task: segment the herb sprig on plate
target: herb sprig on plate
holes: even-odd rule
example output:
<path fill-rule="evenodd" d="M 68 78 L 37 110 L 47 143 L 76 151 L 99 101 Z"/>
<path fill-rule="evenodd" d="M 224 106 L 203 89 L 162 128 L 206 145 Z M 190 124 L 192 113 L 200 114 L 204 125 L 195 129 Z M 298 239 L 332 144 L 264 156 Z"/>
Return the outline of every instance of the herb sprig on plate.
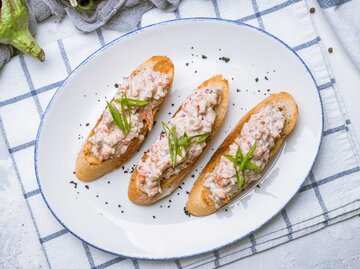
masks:
<path fill-rule="evenodd" d="M 196 143 L 200 143 L 206 140 L 210 133 L 206 133 L 198 135 L 192 136 L 188 136 L 185 132 L 183 136 L 179 137 L 177 136 L 176 127 L 172 125 L 171 129 L 166 123 L 162 122 L 163 129 L 166 135 L 168 140 L 169 150 L 171 158 L 172 166 L 175 167 L 176 165 L 176 159 L 178 154 L 181 158 L 182 156 L 182 148 L 185 152 L 186 156 L 188 156 L 188 147 L 192 144 Z"/>
<path fill-rule="evenodd" d="M 107 106 L 114 121 L 120 130 L 126 135 L 130 132 L 131 128 L 131 123 L 130 112 L 129 110 L 133 108 L 138 107 L 144 106 L 148 104 L 148 102 L 144 100 L 140 100 L 127 98 L 127 96 L 125 92 L 124 91 L 121 98 L 114 99 L 114 103 L 115 102 L 120 104 L 120 111 L 112 104 L 108 102 L 107 101 Z"/>
<path fill-rule="evenodd" d="M 244 169 L 249 169 L 257 172 L 261 171 L 261 168 L 250 161 L 250 159 L 252 156 L 256 148 L 256 141 L 244 157 L 240 146 L 238 146 L 237 150 L 234 156 L 230 155 L 224 155 L 225 159 L 226 158 L 234 164 L 236 172 L 236 173 L 237 184 L 240 189 L 244 185 L 245 179 Z"/>

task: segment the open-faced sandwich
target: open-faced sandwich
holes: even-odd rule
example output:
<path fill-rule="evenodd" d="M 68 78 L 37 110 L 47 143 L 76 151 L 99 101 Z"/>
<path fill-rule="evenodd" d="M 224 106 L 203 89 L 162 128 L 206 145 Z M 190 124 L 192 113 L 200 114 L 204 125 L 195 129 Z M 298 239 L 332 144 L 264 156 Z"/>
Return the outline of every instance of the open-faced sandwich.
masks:
<path fill-rule="evenodd" d="M 260 179 L 261 173 L 269 161 L 280 148 L 286 136 L 290 134 L 294 128 L 297 121 L 298 113 L 298 108 L 296 102 L 290 94 L 285 92 L 282 92 L 269 96 L 252 109 L 240 120 L 232 131 L 227 137 L 208 163 L 199 176 L 190 193 L 186 207 L 189 213 L 196 216 L 203 216 L 211 214 L 215 212 L 226 204 L 248 186 L 252 182 Z"/>
<path fill-rule="evenodd" d="M 163 123 L 163 131 L 158 137 L 156 141 L 144 155 L 131 176 L 128 192 L 129 199 L 133 202 L 139 205 L 150 205 L 168 195 L 178 187 L 184 177 L 194 164 L 204 149 L 206 145 L 219 129 L 224 119 L 227 110 L 228 102 L 228 81 L 224 79 L 221 75 L 217 75 L 204 82 L 188 96 L 167 124 Z"/>
<path fill-rule="evenodd" d="M 83 181 L 91 181 L 119 167 L 131 157 L 139 148 L 147 134 L 152 128 L 155 116 L 159 107 L 168 93 L 172 83 L 174 75 L 174 66 L 171 60 L 164 56 L 153 56 L 134 70 L 129 77 L 125 77 L 114 98 L 108 104 L 106 108 L 87 138 L 80 151 L 77 157 L 75 171 L 77 178 Z"/>

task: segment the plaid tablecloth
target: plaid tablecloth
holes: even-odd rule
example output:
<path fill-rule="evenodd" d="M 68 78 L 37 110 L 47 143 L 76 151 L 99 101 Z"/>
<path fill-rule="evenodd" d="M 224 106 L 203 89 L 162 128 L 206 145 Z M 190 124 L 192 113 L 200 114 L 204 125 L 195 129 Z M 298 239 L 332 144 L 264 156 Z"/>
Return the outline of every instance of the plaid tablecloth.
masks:
<path fill-rule="evenodd" d="M 19 184 L 35 227 L 38 238 L 44 252 L 48 266 L 54 268 L 214 268 L 234 261 L 295 239 L 356 215 L 360 213 L 360 170 L 359 155 L 354 146 L 357 142 L 352 130 L 351 120 L 347 114 L 330 68 L 326 63 L 320 36 L 316 33 L 310 19 L 309 9 L 303 0 L 277 0 L 273 1 L 257 0 L 221 0 L 217 1 L 185 0 L 173 14 L 154 9 L 145 14 L 139 27 L 170 19 L 202 16 L 224 18 L 256 26 L 269 32 L 283 40 L 297 52 L 307 64 L 314 75 L 324 108 L 325 120 L 323 139 L 318 158 L 306 181 L 292 202 L 276 217 L 264 227 L 240 242 L 209 254 L 179 260 L 161 261 L 147 261 L 115 256 L 96 249 L 77 239 L 58 223 L 47 208 L 39 192 L 34 171 L 33 156 L 37 129 L 46 106 L 57 88 L 71 71 L 92 52 L 121 35 L 117 32 L 102 30 L 89 34 L 75 34 L 68 38 L 61 39 L 44 47 L 48 55 L 46 63 L 40 63 L 33 59 L 23 55 L 13 58 L 0 73 L 0 131 L 5 140 Z"/>

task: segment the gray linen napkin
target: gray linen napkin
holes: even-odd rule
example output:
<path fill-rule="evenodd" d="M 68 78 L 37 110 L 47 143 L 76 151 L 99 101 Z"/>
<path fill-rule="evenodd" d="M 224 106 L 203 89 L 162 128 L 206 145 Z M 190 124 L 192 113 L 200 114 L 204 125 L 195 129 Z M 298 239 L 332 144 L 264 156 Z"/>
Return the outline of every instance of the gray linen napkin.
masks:
<path fill-rule="evenodd" d="M 180 0 L 108 0 L 96 1 L 97 5 L 95 10 L 90 12 L 78 12 L 72 7 L 67 0 L 28 0 L 27 4 L 28 4 L 30 16 L 29 23 L 30 32 L 35 35 L 37 22 L 41 22 L 52 15 L 59 21 L 67 14 L 75 27 L 84 32 L 91 32 L 103 26 L 112 29 L 122 31 L 134 29 L 141 20 L 142 15 L 146 12 L 155 7 L 165 10 L 172 11 L 176 10 L 179 4 Z M 11 46 L 0 45 L 0 68 L 9 61 L 10 57 L 15 53 Z"/>

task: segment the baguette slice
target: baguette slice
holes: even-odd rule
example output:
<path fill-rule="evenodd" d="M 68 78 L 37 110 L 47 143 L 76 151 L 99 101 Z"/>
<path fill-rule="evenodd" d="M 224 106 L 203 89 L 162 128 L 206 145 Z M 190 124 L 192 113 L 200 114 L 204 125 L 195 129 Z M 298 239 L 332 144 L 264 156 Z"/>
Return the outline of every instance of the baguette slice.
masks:
<path fill-rule="evenodd" d="M 285 119 L 285 124 L 280 137 L 275 140 L 275 145 L 270 152 L 270 160 L 280 148 L 286 136 L 290 134 L 294 128 L 298 117 L 298 108 L 296 102 L 290 94 L 286 92 L 279 92 L 281 93 L 274 94 L 268 97 L 254 107 L 240 120 L 215 153 L 202 171 L 197 180 L 194 184 L 188 198 L 186 208 L 189 213 L 195 216 L 205 216 L 213 213 L 218 210 L 210 196 L 210 190 L 203 186 L 207 174 L 212 172 L 220 161 L 222 156 L 228 152 L 230 146 L 240 134 L 243 126 L 250 118 L 253 114 L 258 113 L 260 109 L 271 103 L 274 106 L 284 111 Z M 245 181 L 243 189 L 244 189 L 251 183 Z M 232 198 L 235 198 L 241 191 L 240 189 Z"/>
<path fill-rule="evenodd" d="M 161 185 L 162 193 L 159 193 L 152 197 L 150 197 L 145 193 L 140 190 L 139 185 L 139 181 L 137 169 L 134 170 L 131 177 L 128 190 L 128 196 L 131 201 L 136 204 L 141 205 L 149 205 L 154 203 L 168 195 L 172 193 L 181 183 L 184 177 L 190 170 L 197 160 L 197 158 L 178 174 L 173 176 L 168 179 L 161 180 Z M 229 90 L 228 81 L 221 76 L 222 75 L 217 75 L 202 83 L 197 89 L 201 89 L 213 85 L 219 85 L 222 90 L 220 91 L 221 97 L 221 102 L 214 109 L 217 115 L 215 120 L 211 134 L 207 137 L 206 141 L 207 145 L 211 139 L 217 132 L 221 126 L 225 117 L 228 105 Z M 141 159 L 145 161 L 148 156 L 147 151 Z M 180 106 L 174 115 L 182 108 Z"/>
<path fill-rule="evenodd" d="M 101 116 L 94 127 L 91 131 L 77 156 L 75 171 L 77 178 L 84 182 L 92 181 L 106 174 L 119 167 L 129 159 L 140 147 L 143 141 L 139 140 L 138 138 L 134 138 L 130 143 L 126 151 L 122 154 L 114 157 L 107 160 L 101 161 L 92 153 L 91 148 L 92 144 L 87 140 L 94 134 L 94 130 L 100 122 L 103 116 Z M 150 68 L 155 71 L 166 74 L 169 78 L 169 82 L 166 87 L 168 92 L 172 84 L 174 75 L 174 66 L 172 62 L 168 57 L 162 56 L 153 56 L 139 66 L 131 73 L 130 77 L 134 77 L 139 71 L 145 68 Z M 144 121 L 144 125 L 140 132 L 142 135 L 146 136 L 149 130 L 148 122 Z M 153 117 L 154 119 L 160 105 L 152 110 Z"/>

